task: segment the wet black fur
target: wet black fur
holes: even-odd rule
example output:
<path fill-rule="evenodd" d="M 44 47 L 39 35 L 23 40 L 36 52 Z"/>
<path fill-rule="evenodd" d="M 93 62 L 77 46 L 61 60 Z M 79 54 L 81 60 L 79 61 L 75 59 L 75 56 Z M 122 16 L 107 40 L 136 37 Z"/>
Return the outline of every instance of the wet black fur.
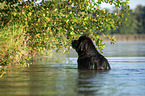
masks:
<path fill-rule="evenodd" d="M 95 70 L 107 70 L 111 69 L 107 59 L 97 51 L 91 39 L 85 35 L 78 38 L 80 39 L 77 40 L 73 40 L 72 42 L 72 46 L 76 51 L 78 54 L 78 61 L 77 59 L 78 65 L 78 69 L 88 69 L 92 70 L 90 69 Z"/>

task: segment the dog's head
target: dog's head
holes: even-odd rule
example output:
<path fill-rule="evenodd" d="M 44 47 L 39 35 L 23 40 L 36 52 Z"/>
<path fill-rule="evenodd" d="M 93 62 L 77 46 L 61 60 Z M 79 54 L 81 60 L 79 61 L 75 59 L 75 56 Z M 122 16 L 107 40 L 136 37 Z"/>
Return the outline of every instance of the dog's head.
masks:
<path fill-rule="evenodd" d="M 76 40 L 72 40 L 72 46 L 76 51 L 79 55 L 80 52 L 80 54 L 87 51 L 90 45 L 91 46 L 93 44 L 91 39 L 85 35 L 82 36 L 78 38 L 80 39 Z"/>

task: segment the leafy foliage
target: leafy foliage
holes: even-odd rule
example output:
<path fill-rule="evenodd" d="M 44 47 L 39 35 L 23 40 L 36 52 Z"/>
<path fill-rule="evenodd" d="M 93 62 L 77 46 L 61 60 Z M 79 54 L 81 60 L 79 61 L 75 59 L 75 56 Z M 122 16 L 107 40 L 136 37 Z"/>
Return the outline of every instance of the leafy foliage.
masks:
<path fill-rule="evenodd" d="M 128 6 L 121 11 L 129 14 L 130 11 L 128 3 L 128 0 L 124 1 L 120 0 L 98 0 L 98 3 L 93 0 L 68 0 L 70 1 L 62 0 L 43 0 L 39 3 L 38 3 L 34 0 L 22 1 L 24 0 L 1 0 L 0 17 L 1 21 L 0 19 L 1 31 L 2 29 L 3 31 L 6 26 L 12 26 L 17 23 L 23 26 L 23 31 L 21 32 L 25 32 L 21 35 L 24 35 L 27 48 L 29 48 L 30 52 L 29 54 L 34 55 L 38 52 L 50 54 L 47 52 L 55 49 L 58 53 L 61 49 L 65 52 L 69 51 L 71 47 L 71 40 L 77 38 L 81 35 L 85 34 L 89 36 L 96 42 L 96 46 L 98 46 L 100 50 L 103 50 L 104 44 L 103 45 L 103 40 L 101 40 L 100 35 L 103 35 L 104 37 L 108 37 L 111 41 L 112 44 L 115 43 L 115 38 L 110 36 L 109 33 L 104 30 L 109 30 L 118 28 L 118 24 L 121 24 L 121 22 L 126 22 L 126 20 L 122 19 L 124 15 L 117 12 L 113 13 L 109 12 L 105 9 L 101 9 L 100 6 L 101 2 L 107 3 L 113 5 L 115 5 L 116 8 L 120 8 L 122 6 Z M 13 43 L 15 43 L 16 42 L 14 38 L 12 39 L 14 39 Z M 25 46 L 24 51 L 25 49 L 27 50 Z M 17 39 L 21 39 L 19 38 L 17 37 Z M 8 32 L 5 33 L 9 33 L 9 30 Z M 17 49 L 16 51 L 13 52 L 17 52 Z M 1 36 L 3 36 L 2 33 Z"/>
<path fill-rule="evenodd" d="M 144 29 L 145 23 L 145 12 L 144 14 L 145 10 L 145 7 L 144 7 L 140 5 L 138 5 L 137 8 L 135 8 L 134 12 L 128 12 L 131 14 L 128 14 L 121 11 L 125 8 L 126 8 L 126 6 L 122 7 L 120 11 L 119 9 L 119 13 L 124 15 L 122 19 L 124 19 L 126 21 L 128 22 L 123 22 L 119 25 L 118 23 L 118 28 L 115 30 L 110 30 L 110 34 L 144 34 L 145 32 L 144 30 L 145 28 Z M 117 8 L 114 12 L 118 11 L 118 10 Z"/>
<path fill-rule="evenodd" d="M 13 61 L 13 65 L 15 63 L 25 64 L 26 63 L 25 61 L 29 59 L 29 53 L 28 48 L 26 44 L 26 38 L 24 34 L 25 34 L 24 30 L 22 29 L 25 28 L 21 25 L 16 24 L 12 26 L 8 26 L 4 28 L 2 28 L 4 29 L 0 31 L 0 62 L 1 60 L 0 65 L 2 64 L 3 65 L 12 64 Z"/>
<path fill-rule="evenodd" d="M 26 44 L 27 39 L 26 38 L 24 29 L 23 25 L 19 24 L 13 24 L 15 25 L 11 26 L 8 25 L 3 28 L 3 30 L 0 30 L 0 77 L 1 77 L 5 74 L 8 69 L 7 65 L 8 66 L 14 64 L 19 64 L 24 66 L 28 65 L 26 63 L 26 61 L 30 59 L 31 58 L 30 56 L 32 55 L 29 55 L 31 50 L 29 50 L 29 48 Z"/>
<path fill-rule="evenodd" d="M 145 31 L 145 26 L 144 28 L 145 24 L 145 6 L 138 5 L 136 9 L 135 8 L 135 12 L 134 15 L 136 19 L 138 22 L 137 27 L 138 25 L 137 33 L 141 34 L 144 33 L 145 33 L 144 29 Z"/>

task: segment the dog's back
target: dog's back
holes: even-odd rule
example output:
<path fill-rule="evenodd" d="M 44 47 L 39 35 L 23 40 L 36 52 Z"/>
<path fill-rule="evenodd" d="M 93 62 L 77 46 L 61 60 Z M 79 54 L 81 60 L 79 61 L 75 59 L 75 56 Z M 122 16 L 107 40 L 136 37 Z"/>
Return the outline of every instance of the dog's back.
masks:
<path fill-rule="evenodd" d="M 111 69 L 111 68 L 108 61 L 103 55 L 99 54 L 100 55 L 96 54 L 98 55 L 90 55 L 83 57 L 79 56 L 78 61 L 78 68 L 80 69 L 84 69 L 99 70 L 107 70 Z"/>

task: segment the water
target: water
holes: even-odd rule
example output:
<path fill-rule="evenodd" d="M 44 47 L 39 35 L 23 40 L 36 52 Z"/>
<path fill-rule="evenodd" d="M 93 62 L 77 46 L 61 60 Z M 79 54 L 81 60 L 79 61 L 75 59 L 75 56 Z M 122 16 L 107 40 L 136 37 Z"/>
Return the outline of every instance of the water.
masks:
<path fill-rule="evenodd" d="M 32 65 L 31 64 L 29 68 L 25 68 L 17 66 L 12 66 L 9 71 L 4 77 L 0 79 L 0 96 L 144 96 L 145 92 L 145 43 L 143 42 L 121 42 L 115 45 L 111 45 L 107 43 L 105 48 L 104 55 L 106 56 L 110 63 L 112 69 L 109 71 L 84 70 L 78 70 L 77 67 L 77 56 L 73 50 L 71 54 L 67 55 L 68 59 L 66 59 L 66 64 L 64 63 L 57 63 L 53 64 L 46 58 L 42 58 L 42 60 L 39 60 Z"/>

